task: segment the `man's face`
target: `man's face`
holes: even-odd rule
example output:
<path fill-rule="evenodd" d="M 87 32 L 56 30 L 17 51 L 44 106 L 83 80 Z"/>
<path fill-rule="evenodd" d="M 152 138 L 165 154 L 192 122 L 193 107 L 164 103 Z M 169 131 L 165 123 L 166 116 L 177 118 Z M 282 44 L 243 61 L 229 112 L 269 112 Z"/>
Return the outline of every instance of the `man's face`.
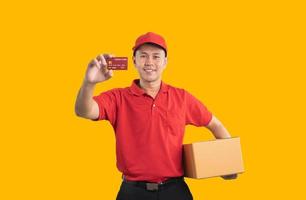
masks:
<path fill-rule="evenodd" d="M 136 69 L 137 69 L 141 79 L 147 82 L 153 82 L 161 79 L 161 77 L 162 73 L 166 66 L 167 62 L 167 58 L 165 57 L 165 53 L 163 49 L 151 44 L 144 44 L 137 49 L 135 56 L 133 58 Z"/>

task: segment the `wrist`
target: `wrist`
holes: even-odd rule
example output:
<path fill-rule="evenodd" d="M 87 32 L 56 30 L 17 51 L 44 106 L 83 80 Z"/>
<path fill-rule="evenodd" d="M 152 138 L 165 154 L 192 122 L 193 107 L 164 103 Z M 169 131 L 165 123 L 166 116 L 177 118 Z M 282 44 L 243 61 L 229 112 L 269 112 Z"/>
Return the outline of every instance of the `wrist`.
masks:
<path fill-rule="evenodd" d="M 83 86 L 86 87 L 95 87 L 96 83 L 94 83 L 90 82 L 85 79 L 83 81 Z"/>

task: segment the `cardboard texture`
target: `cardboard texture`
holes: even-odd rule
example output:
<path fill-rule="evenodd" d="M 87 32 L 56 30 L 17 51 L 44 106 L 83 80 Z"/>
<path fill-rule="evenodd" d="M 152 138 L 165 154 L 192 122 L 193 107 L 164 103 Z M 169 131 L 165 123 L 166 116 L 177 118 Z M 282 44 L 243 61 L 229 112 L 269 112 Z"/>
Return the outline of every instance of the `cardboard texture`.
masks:
<path fill-rule="evenodd" d="M 244 172 L 244 168 L 241 149 L 240 141 L 240 137 L 232 137 L 234 138 L 222 139 L 218 139 L 209 141 L 197 142 L 183 145 L 183 160 L 185 175 L 183 176 L 197 179 L 205 178 L 214 177 L 232 174 L 236 174 Z"/>

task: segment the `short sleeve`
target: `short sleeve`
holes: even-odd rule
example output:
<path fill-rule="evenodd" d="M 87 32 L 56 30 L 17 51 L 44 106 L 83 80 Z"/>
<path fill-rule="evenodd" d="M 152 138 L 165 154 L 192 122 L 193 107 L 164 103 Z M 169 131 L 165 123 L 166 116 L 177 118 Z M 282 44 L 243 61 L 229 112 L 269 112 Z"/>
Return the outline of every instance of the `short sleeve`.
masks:
<path fill-rule="evenodd" d="M 189 92 L 185 91 L 186 113 L 185 120 L 186 125 L 187 124 L 189 124 L 197 126 L 207 126 L 211 120 L 212 118 L 212 114 L 202 102 L 197 99 L 192 95 Z"/>
<path fill-rule="evenodd" d="M 99 108 L 99 115 L 98 119 L 93 120 L 95 121 L 100 120 L 107 120 L 111 122 L 111 124 L 114 124 L 116 120 L 117 107 L 118 97 L 120 94 L 118 89 L 113 89 L 108 91 L 100 93 L 99 95 L 93 97 L 93 101 L 94 99 L 97 103 Z"/>

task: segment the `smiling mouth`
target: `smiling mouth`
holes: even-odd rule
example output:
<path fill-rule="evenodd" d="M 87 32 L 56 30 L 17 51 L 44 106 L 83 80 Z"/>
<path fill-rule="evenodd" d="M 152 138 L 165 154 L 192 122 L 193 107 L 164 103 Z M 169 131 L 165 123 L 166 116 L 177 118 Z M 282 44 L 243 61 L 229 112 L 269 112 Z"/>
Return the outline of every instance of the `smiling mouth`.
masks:
<path fill-rule="evenodd" d="M 149 69 L 144 69 L 145 72 L 152 72 L 157 70 Z"/>

